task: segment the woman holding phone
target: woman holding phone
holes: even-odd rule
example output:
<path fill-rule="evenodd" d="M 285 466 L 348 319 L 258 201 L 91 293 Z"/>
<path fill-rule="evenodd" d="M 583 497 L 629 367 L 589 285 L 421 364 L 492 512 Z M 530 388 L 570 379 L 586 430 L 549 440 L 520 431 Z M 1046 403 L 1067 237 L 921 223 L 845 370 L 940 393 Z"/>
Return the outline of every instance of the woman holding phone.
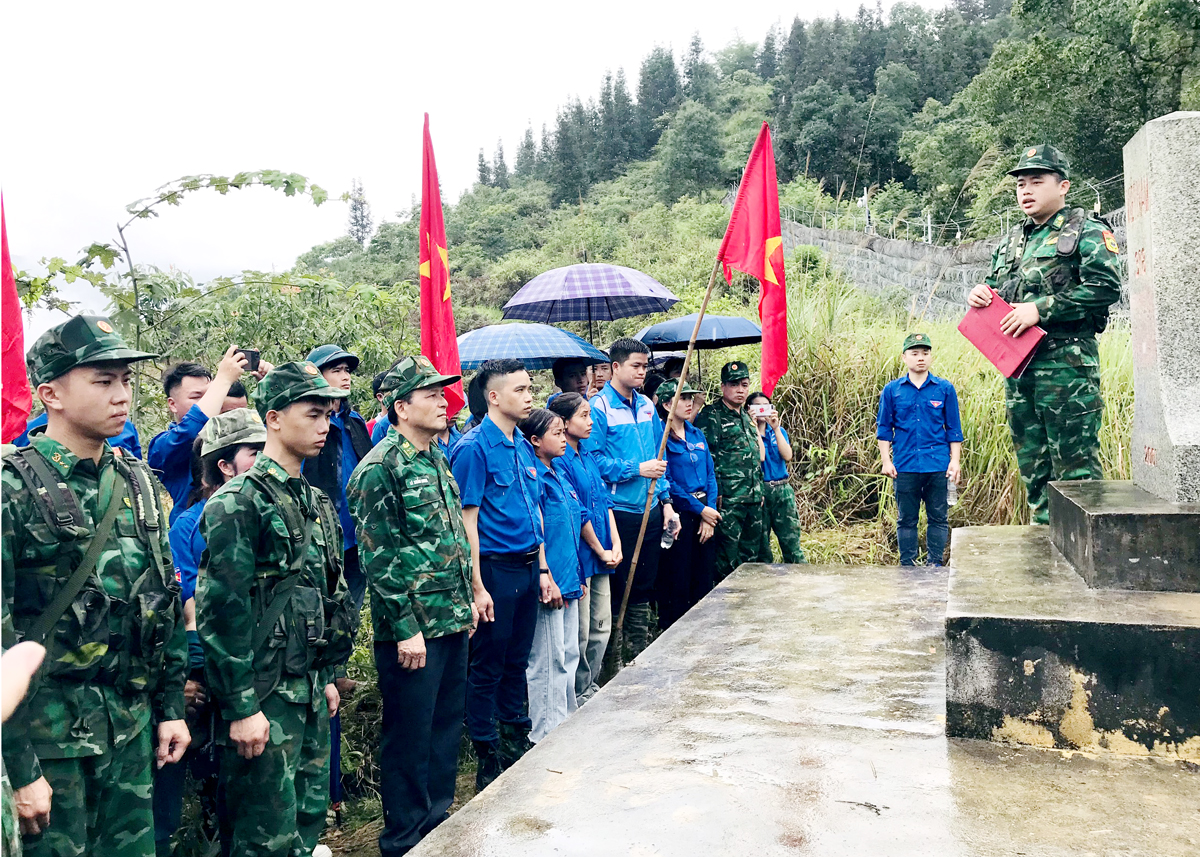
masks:
<path fill-rule="evenodd" d="M 783 563 L 807 563 L 800 541 L 800 526 L 794 492 L 789 483 L 787 465 L 793 458 L 793 452 L 787 432 L 782 428 L 778 414 L 766 393 L 754 392 L 747 398 L 747 409 L 754 420 L 766 452 L 762 466 L 764 479 L 763 544 L 760 559 L 764 562 L 773 562 L 770 541 L 771 531 L 775 532 L 780 545 Z"/>

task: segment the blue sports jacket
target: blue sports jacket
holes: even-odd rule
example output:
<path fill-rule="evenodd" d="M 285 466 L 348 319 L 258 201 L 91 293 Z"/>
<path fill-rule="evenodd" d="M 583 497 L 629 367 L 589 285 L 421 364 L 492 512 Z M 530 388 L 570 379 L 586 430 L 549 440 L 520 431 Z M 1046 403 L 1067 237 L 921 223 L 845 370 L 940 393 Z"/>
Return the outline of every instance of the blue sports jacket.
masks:
<path fill-rule="evenodd" d="M 613 508 L 618 511 L 640 514 L 644 509 L 650 480 L 639 475 L 640 464 L 657 456 L 664 428 L 651 400 L 634 391 L 632 401 L 623 399 L 609 382 L 590 402 L 593 427 L 591 435 L 582 445 L 592 452 L 610 492 Z M 670 503 L 668 483 L 665 477 L 659 477 L 655 491 L 655 502 Z"/>

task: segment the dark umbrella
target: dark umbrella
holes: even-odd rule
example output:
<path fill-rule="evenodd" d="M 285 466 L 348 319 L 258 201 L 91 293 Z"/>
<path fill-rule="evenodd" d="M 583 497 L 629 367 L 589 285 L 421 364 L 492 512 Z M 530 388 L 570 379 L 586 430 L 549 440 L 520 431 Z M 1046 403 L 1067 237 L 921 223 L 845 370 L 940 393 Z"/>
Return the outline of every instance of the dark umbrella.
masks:
<path fill-rule="evenodd" d="M 695 345 L 696 349 L 713 349 L 762 342 L 762 329 L 753 322 L 743 317 L 706 315 L 701 324 Z M 687 348 L 698 314 L 692 314 L 659 323 L 642 329 L 634 336 L 656 352 Z"/>
<path fill-rule="evenodd" d="M 619 318 L 663 312 L 680 300 L 658 281 L 639 271 L 622 266 L 593 263 L 582 263 L 554 269 L 537 276 L 519 290 L 504 306 L 504 318 L 550 323 L 569 321 L 586 321 L 590 324 L 595 321 L 611 321 Z"/>
<path fill-rule="evenodd" d="M 578 357 L 597 363 L 606 362 L 606 355 L 576 334 L 544 324 L 511 323 L 486 326 L 465 333 L 457 337 L 461 369 L 477 369 L 485 360 L 503 358 L 519 359 L 530 370 L 550 368 L 556 359 L 567 357 Z"/>

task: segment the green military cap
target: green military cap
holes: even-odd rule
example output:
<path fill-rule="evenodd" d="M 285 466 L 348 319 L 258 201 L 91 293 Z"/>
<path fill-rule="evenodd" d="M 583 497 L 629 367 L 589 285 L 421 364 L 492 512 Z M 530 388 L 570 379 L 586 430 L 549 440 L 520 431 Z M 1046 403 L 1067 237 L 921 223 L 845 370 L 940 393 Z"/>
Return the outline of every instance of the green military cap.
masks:
<path fill-rule="evenodd" d="M 721 379 L 722 383 L 733 382 L 749 378 L 750 372 L 747 364 L 739 361 L 734 361 L 726 364 L 722 367 L 721 374 Z"/>
<path fill-rule="evenodd" d="M 264 418 L 270 410 L 279 410 L 296 401 L 306 398 L 321 398 L 338 399 L 347 397 L 350 391 L 332 387 L 324 378 L 315 364 L 307 361 L 293 361 L 274 367 L 257 385 L 254 392 L 254 403 L 259 415 Z"/>
<path fill-rule="evenodd" d="M 669 379 L 661 384 L 657 389 L 656 393 L 660 402 L 668 402 L 678 393 L 681 395 L 688 396 L 703 392 L 686 381 L 682 382 L 682 388 L 678 379 Z"/>
<path fill-rule="evenodd" d="M 266 429 L 258 413 L 248 408 L 238 408 L 211 417 L 201 430 L 201 456 L 206 456 L 230 447 L 244 445 L 264 444 L 267 437 Z"/>
<path fill-rule="evenodd" d="M 76 315 L 50 329 L 39 337 L 27 354 L 26 365 L 31 382 L 34 386 L 51 381 L 79 366 L 111 361 L 135 362 L 155 358 L 160 355 L 130 349 L 116 332 L 108 318 L 90 315 Z"/>
<path fill-rule="evenodd" d="M 407 357 L 402 360 L 390 371 L 381 384 L 381 388 L 388 391 L 383 400 L 384 407 L 388 408 L 400 398 L 415 390 L 436 386 L 447 386 L 460 380 L 461 375 L 445 375 L 438 373 L 430 360 L 422 354 L 415 357 Z"/>
<path fill-rule="evenodd" d="M 911 333 L 905 339 L 902 348 L 902 352 L 915 347 L 923 347 L 932 349 L 932 343 L 930 337 L 924 333 Z"/>
<path fill-rule="evenodd" d="M 1055 172 L 1059 174 L 1065 179 L 1069 178 L 1069 162 L 1063 153 L 1048 143 L 1024 149 L 1016 167 L 1007 174 L 1015 176 L 1027 173 Z"/>

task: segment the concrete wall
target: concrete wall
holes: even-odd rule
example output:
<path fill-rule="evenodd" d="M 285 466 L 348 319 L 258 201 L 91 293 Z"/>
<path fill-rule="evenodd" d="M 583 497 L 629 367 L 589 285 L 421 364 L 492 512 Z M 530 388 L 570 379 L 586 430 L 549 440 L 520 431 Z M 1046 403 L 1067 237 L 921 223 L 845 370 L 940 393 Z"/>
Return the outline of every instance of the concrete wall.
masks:
<path fill-rule="evenodd" d="M 950 247 L 883 237 L 856 231 L 817 228 L 785 220 L 783 224 L 784 253 L 790 253 L 794 247 L 806 245 L 816 246 L 829 255 L 832 264 L 850 280 L 865 291 L 875 295 L 896 294 L 897 287 L 908 292 L 907 304 L 920 317 L 928 299 L 929 307 L 926 317 L 959 317 L 965 309 L 966 293 L 988 274 L 991 255 L 1002 236 Z M 1124 259 L 1125 247 L 1125 212 L 1123 208 L 1106 216 L 1113 227 Z M 1128 308 L 1128 295 L 1123 291 L 1121 308 Z"/>

